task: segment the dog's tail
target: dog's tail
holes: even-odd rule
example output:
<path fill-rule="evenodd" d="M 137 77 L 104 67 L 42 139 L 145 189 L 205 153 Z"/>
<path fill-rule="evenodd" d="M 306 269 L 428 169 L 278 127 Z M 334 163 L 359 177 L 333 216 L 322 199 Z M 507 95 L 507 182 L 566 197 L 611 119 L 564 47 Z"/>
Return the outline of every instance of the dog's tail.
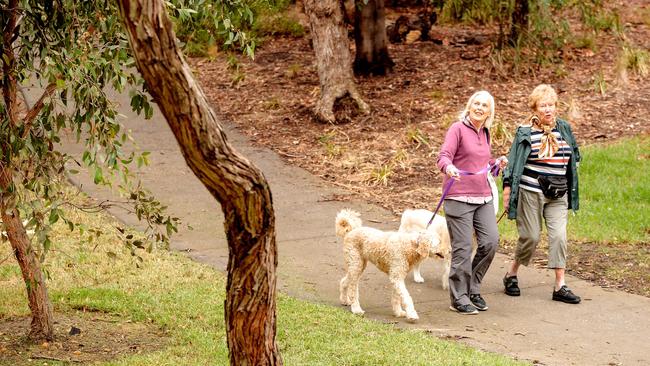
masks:
<path fill-rule="evenodd" d="M 336 217 L 335 222 L 336 235 L 342 238 L 353 229 L 357 228 L 362 226 L 362 221 L 359 213 L 353 210 L 349 209 L 343 209 L 338 213 Z"/>

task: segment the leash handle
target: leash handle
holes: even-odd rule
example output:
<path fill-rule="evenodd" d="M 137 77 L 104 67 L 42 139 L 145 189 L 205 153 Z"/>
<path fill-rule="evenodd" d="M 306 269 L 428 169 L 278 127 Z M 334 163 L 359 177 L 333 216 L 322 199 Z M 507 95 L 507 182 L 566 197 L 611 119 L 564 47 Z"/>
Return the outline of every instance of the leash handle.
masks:
<path fill-rule="evenodd" d="M 489 172 L 496 177 L 500 170 L 499 163 L 497 159 L 494 164 L 489 164 L 484 168 L 477 172 L 470 172 L 462 170 L 459 170 L 459 174 L 462 176 L 475 175 L 483 174 Z M 432 216 L 427 225 L 427 229 L 430 226 L 438 212 L 443 202 L 455 180 L 454 178 L 449 178 L 443 189 L 443 193 L 439 202 Z"/>

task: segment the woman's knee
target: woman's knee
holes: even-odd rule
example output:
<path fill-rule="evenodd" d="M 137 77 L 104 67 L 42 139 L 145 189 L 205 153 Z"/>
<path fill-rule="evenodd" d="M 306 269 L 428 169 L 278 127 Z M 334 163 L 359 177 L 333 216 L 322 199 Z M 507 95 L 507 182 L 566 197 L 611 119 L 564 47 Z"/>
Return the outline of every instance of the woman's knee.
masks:
<path fill-rule="evenodd" d="M 540 239 L 540 233 L 520 233 L 519 238 L 519 242 L 528 246 L 529 245 L 535 246 L 539 243 Z"/>

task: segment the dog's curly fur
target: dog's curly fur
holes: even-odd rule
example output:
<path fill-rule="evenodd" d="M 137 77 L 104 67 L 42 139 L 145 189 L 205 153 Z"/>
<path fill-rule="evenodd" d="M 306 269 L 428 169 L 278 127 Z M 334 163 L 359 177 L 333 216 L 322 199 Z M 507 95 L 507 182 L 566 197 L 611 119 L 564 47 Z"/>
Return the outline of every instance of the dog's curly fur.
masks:
<path fill-rule="evenodd" d="M 423 209 L 412 210 L 408 209 L 402 213 L 399 232 L 415 232 L 427 229 L 431 234 L 436 236 L 440 244 L 436 249 L 431 257 L 444 260 L 444 271 L 441 280 L 443 289 L 448 289 L 448 279 L 450 270 L 451 256 L 451 249 L 450 238 L 447 226 L 446 219 L 442 216 L 436 215 L 431 225 L 427 228 L 427 225 L 433 214 L 433 212 Z M 420 272 L 420 262 L 414 267 L 413 271 L 414 281 L 418 283 L 425 282 Z"/>
<path fill-rule="evenodd" d="M 410 321 L 417 321 L 418 315 L 414 308 L 412 299 L 405 285 L 404 280 L 412 268 L 434 252 L 439 244 L 437 238 L 426 231 L 412 232 L 403 232 L 385 231 L 363 226 L 358 212 L 346 209 L 340 211 L 335 219 L 336 234 L 343 239 L 344 254 L 347 271 L 345 276 L 340 280 L 340 300 L 343 305 L 351 305 L 351 311 L 356 314 L 364 314 L 359 302 L 359 281 L 368 261 L 374 264 L 379 269 L 388 274 L 393 290 L 391 301 L 394 315 L 398 317 L 405 317 Z"/>

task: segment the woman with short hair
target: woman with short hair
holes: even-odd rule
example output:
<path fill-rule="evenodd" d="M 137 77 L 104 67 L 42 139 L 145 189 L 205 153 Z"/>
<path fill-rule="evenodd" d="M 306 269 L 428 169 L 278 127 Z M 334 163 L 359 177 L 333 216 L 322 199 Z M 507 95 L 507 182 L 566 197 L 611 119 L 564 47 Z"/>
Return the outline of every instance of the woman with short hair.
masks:
<path fill-rule="evenodd" d="M 557 94 L 551 86 L 542 83 L 534 89 L 529 97 L 529 106 L 533 113 L 517 130 L 508 156 L 509 164 L 503 175 L 503 204 L 508 213 L 508 219 L 516 219 L 519 236 L 514 260 L 503 279 L 506 294 L 512 296 L 520 296 L 517 276 L 520 265 L 528 265 L 540 239 L 543 220 L 546 225 L 549 243 L 548 268 L 553 269 L 555 274 L 555 285 L 552 295 L 552 300 L 575 304 L 580 302 L 581 298 L 573 293 L 565 284 L 565 272 L 567 252 L 567 236 L 566 229 L 569 209 L 578 210 L 578 178 L 577 167 L 580 160 L 580 153 L 569 123 L 557 117 Z"/>
<path fill-rule="evenodd" d="M 499 240 L 499 236 L 494 212 L 492 192 L 487 179 L 489 172 L 486 168 L 496 160 L 492 158 L 489 130 L 495 115 L 494 98 L 486 91 L 478 91 L 470 97 L 464 110 L 457 121 L 448 130 L 437 161 L 437 166 L 446 176 L 442 185 L 447 186 L 449 179 L 455 179 L 444 199 L 444 210 L 451 241 L 451 262 L 449 280 L 449 285 L 451 304 L 450 309 L 461 314 L 474 314 L 489 309 L 480 292 L 481 282 L 494 257 Z M 477 238 L 477 251 L 472 261 L 472 254 L 473 232 Z M 502 156 L 498 161 L 502 168 L 508 161 Z"/>

